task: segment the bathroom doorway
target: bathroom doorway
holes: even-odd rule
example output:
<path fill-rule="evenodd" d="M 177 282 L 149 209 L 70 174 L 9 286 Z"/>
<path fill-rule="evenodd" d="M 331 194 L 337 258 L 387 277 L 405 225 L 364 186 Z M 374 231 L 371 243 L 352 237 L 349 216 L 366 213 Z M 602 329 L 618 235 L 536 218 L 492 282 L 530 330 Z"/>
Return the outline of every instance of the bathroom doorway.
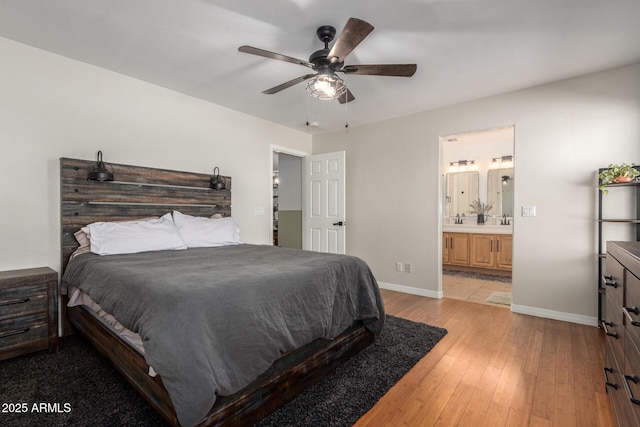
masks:
<path fill-rule="evenodd" d="M 441 137 L 442 157 L 442 213 L 442 288 L 444 297 L 509 308 L 512 300 L 512 236 L 514 216 L 514 186 L 515 182 L 514 153 L 514 126 L 498 128 L 451 135 Z"/>

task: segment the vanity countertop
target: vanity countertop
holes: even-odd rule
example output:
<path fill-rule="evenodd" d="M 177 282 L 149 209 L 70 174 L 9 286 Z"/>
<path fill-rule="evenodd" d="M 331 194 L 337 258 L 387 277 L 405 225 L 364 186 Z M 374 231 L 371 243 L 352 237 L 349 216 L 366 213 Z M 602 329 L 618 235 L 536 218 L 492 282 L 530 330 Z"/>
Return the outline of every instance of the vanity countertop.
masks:
<path fill-rule="evenodd" d="M 480 225 L 473 223 L 467 224 L 466 223 L 460 224 L 443 224 L 442 228 L 442 232 L 476 233 L 481 234 L 512 234 L 512 225 L 486 224 Z"/>

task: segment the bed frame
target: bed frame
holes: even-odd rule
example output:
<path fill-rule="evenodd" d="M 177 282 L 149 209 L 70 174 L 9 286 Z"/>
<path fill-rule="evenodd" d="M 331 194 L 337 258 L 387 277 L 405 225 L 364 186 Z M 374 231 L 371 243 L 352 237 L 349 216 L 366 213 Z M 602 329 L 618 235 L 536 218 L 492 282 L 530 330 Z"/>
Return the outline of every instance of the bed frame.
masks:
<path fill-rule="evenodd" d="M 92 222 L 122 220 L 162 215 L 174 209 L 193 216 L 210 216 L 215 213 L 231 216 L 231 177 L 223 177 L 227 190 L 213 190 L 209 188 L 209 175 L 108 163 L 115 177 L 113 182 L 88 181 L 89 171 L 95 162 L 84 160 L 60 158 L 61 191 L 62 267 L 63 274 L 72 253 L 78 246 L 73 234 L 80 228 Z M 284 355 L 273 364 L 270 369 L 245 388 L 232 396 L 219 397 L 211 410 L 197 426 L 243 426 L 255 423 L 316 382 L 374 341 L 374 334 L 360 324 L 351 327 L 334 340 L 318 340 Z M 149 367 L 137 349 L 119 337 L 111 327 L 98 320 L 85 306 L 66 308 L 66 297 L 63 306 L 63 330 L 65 335 L 78 331 L 97 348 L 148 402 L 172 425 L 179 426 L 171 400 L 159 376 L 153 377 L 148 376 Z"/>

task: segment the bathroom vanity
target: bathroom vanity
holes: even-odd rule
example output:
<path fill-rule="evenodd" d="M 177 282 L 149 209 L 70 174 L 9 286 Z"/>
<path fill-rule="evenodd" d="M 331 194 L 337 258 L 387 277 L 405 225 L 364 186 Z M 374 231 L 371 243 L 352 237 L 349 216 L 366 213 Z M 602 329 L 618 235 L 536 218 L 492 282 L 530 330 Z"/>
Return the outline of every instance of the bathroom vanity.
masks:
<path fill-rule="evenodd" d="M 491 270 L 505 272 L 510 272 L 512 268 L 512 225 L 486 224 L 482 225 L 470 224 L 444 224 L 442 241 L 443 261 L 443 266 L 466 270 Z"/>

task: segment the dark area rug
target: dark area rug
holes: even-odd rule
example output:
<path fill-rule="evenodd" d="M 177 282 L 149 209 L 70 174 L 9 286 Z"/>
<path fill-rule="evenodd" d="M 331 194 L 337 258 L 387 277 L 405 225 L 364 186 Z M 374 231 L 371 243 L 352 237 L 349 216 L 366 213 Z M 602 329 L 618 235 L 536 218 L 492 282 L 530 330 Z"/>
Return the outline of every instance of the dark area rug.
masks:
<path fill-rule="evenodd" d="M 93 427 L 130 426 L 165 426 L 165 422 L 93 347 L 80 337 L 75 336 L 61 339 L 61 352 L 54 354 L 40 352 L 0 362 L 0 425 L 8 427 L 37 426 L 89 426 Z M 383 332 L 374 343 L 307 391 L 285 405 L 262 421 L 258 426 L 350 426 L 366 412 L 448 332 L 444 329 L 387 315 L 387 321 Z"/>

